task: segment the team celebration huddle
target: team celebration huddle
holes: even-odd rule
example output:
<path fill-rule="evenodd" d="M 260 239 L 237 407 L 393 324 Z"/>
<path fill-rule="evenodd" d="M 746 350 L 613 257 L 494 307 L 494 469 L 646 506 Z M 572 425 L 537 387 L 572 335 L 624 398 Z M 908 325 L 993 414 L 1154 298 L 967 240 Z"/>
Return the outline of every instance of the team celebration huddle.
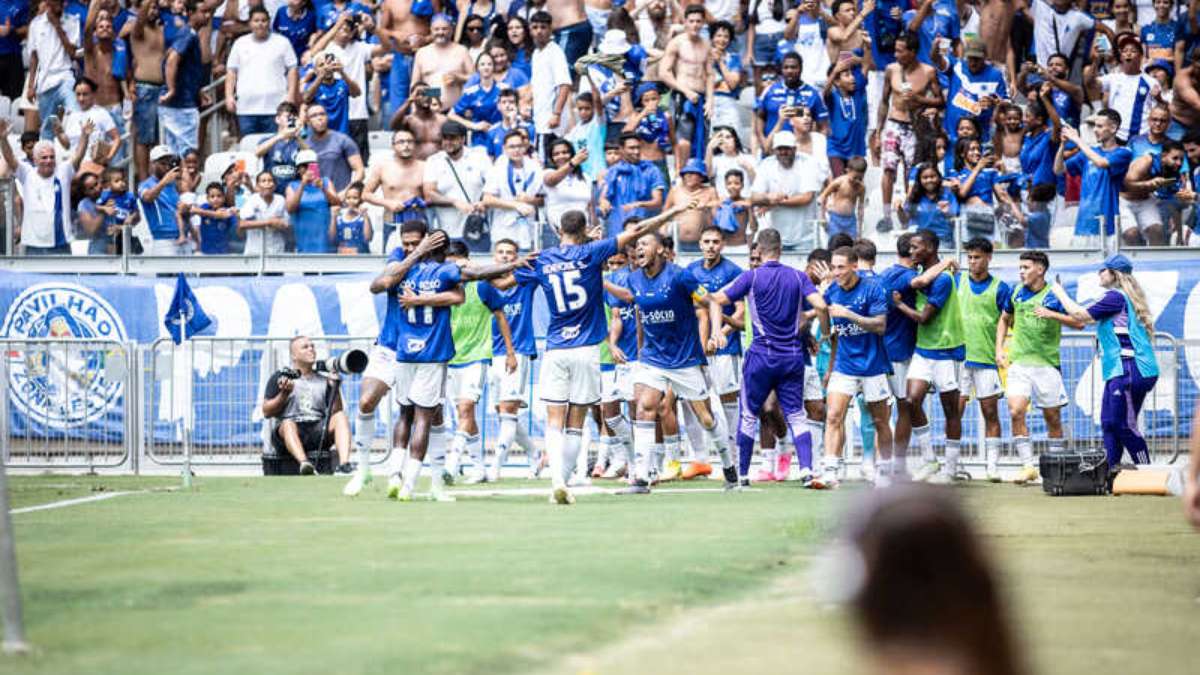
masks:
<path fill-rule="evenodd" d="M 1001 481 L 999 397 L 1007 397 L 1014 447 L 1023 464 L 1012 481 L 1021 484 L 1039 480 L 1026 418 L 1034 406 L 1044 415 L 1050 452 L 1063 450 L 1062 408 L 1068 401 L 1060 366 L 1061 331 L 1097 322 L 1106 384 L 1101 419 L 1110 466 L 1119 465 L 1126 450 L 1135 463 L 1149 462 L 1145 441 L 1136 429 L 1137 414 L 1158 373 L 1150 335 L 1146 300 L 1125 255 L 1110 255 L 1097 273 L 1107 292 L 1087 309 L 1077 304 L 1060 284 L 1048 282 L 1049 258 L 1036 250 L 1020 255 L 1019 282 L 1013 287 L 988 272 L 994 245 L 982 237 L 965 242 L 966 270 L 939 254 L 940 239 L 927 228 L 898 237 L 896 264 L 877 273 L 875 243 L 843 236 L 810 253 L 805 270 L 783 264 L 779 232 L 764 228 L 750 246 L 749 270 L 724 257 L 725 234 L 713 225 L 700 234 L 701 258 L 684 267 L 675 263 L 674 243 L 662 226 L 697 206 L 693 201 L 646 219 L 630 219 L 616 237 L 594 238 L 581 211 L 563 213 L 560 245 L 522 257 L 511 239 L 494 243 L 494 264 L 471 263 L 464 245 L 416 220 L 400 225 L 400 244 L 369 288 L 387 296 L 385 321 L 365 374 L 354 433 L 359 463 L 343 494 L 356 496 L 372 478 L 370 459 L 375 409 L 389 388 L 401 405 L 387 496 L 410 501 L 425 462 L 430 465 L 434 500 L 454 501 L 445 491 L 469 457 L 468 483 L 497 482 L 513 444 L 523 446 L 533 478 L 549 472 L 554 504 L 574 503 L 571 487 L 596 478 L 627 478 L 629 494 L 644 494 L 663 481 L 709 477 L 715 453 L 728 491 L 759 481 L 797 480 L 804 488 L 833 489 L 842 479 L 846 416 L 852 405 L 862 410 L 863 477 L 879 488 L 907 479 L 944 483 L 959 481 L 963 410 L 972 397 L 979 402 L 985 423 L 986 479 Z M 521 428 L 533 358 L 542 361 L 534 394 L 545 406 L 544 458 Z M 489 459 L 479 435 L 479 407 L 486 378 L 500 422 L 494 457 Z M 946 421 L 942 455 L 935 453 L 924 399 L 935 391 Z M 532 301 L 540 288 L 550 310 L 544 351 L 537 354 Z M 761 443 L 762 469 L 750 476 L 755 445 Z M 456 432 L 450 438 L 446 402 L 453 404 Z M 600 437 L 587 439 L 588 420 L 595 420 Z M 681 429 L 689 440 L 689 455 L 682 457 Z"/>

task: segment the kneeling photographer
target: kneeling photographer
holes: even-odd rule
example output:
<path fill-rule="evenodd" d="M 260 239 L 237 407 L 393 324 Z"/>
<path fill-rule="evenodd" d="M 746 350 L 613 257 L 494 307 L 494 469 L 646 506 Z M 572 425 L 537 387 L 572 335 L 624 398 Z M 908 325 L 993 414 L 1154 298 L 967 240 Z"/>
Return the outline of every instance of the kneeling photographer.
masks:
<path fill-rule="evenodd" d="M 315 473 L 351 473 L 354 467 L 348 463 L 351 435 L 349 421 L 344 411 L 340 390 L 341 372 L 361 372 L 366 364 L 366 354 L 360 350 L 349 350 L 336 359 L 317 361 L 314 344 L 308 336 L 297 336 L 288 343 L 292 367 L 275 371 L 267 382 L 262 409 L 265 418 L 274 420 L 269 451 L 263 455 L 263 475 L 311 475 Z M 330 452 L 331 447 L 336 448 L 337 462 Z"/>

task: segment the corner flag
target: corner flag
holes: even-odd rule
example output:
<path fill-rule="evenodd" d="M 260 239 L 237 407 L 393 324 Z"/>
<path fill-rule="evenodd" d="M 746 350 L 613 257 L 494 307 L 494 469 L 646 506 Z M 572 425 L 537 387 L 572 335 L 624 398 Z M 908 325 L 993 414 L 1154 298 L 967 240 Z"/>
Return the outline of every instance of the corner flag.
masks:
<path fill-rule="evenodd" d="M 195 295 L 189 286 L 183 273 L 180 273 L 177 278 L 175 292 L 170 306 L 164 318 L 164 325 L 176 344 L 181 343 L 185 337 L 191 337 L 208 327 L 212 322 L 211 318 L 201 308 Z"/>

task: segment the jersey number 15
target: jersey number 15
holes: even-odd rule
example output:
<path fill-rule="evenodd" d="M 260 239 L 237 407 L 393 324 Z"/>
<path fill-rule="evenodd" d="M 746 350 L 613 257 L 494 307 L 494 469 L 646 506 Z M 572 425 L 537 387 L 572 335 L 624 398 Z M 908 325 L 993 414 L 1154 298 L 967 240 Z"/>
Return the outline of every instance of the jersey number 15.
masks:
<path fill-rule="evenodd" d="M 552 274 L 547 277 L 551 286 L 556 307 L 559 312 L 575 311 L 583 307 L 587 301 L 587 291 L 577 283 L 582 272 L 579 270 L 570 270 L 557 274 Z"/>

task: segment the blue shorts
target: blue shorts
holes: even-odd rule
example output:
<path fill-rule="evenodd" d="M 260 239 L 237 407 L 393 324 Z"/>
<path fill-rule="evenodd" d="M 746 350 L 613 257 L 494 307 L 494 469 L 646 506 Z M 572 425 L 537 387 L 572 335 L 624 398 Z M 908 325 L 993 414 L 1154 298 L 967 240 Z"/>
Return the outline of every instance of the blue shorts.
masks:
<path fill-rule="evenodd" d="M 158 103 L 161 92 L 162 86 L 156 84 L 137 82 L 135 86 L 136 96 L 133 106 L 132 122 L 135 132 L 135 142 L 141 145 L 150 146 L 158 144 Z"/>
<path fill-rule="evenodd" d="M 756 34 L 755 38 L 753 58 L 753 64 L 760 67 L 766 65 L 771 64 L 776 62 L 778 43 L 783 37 L 783 32 L 773 33 Z"/>
<path fill-rule="evenodd" d="M 591 23 L 587 20 L 553 31 L 553 39 L 564 52 L 568 64 L 573 64 L 586 54 L 592 42 L 593 30 Z"/>
<path fill-rule="evenodd" d="M 828 212 L 828 219 L 827 223 L 828 233 L 831 236 L 844 233 L 857 238 L 857 217 L 853 214 L 841 214 L 834 212 Z"/>

